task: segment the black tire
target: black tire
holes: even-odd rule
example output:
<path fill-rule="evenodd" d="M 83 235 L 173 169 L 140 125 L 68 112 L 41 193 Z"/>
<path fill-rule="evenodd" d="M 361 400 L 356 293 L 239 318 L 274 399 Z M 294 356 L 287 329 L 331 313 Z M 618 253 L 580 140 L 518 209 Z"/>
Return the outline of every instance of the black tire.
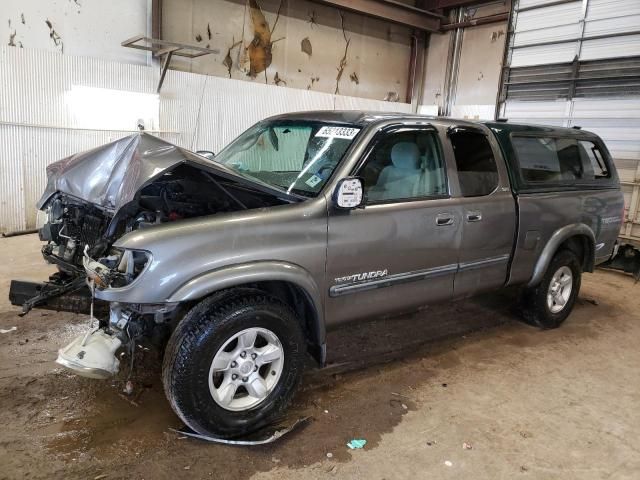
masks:
<path fill-rule="evenodd" d="M 174 411 L 186 425 L 199 434 L 230 438 L 237 437 L 257 430 L 269 424 L 279 417 L 288 405 L 300 380 L 304 364 L 305 343 L 300 324 L 291 309 L 278 299 L 256 290 L 243 289 L 219 292 L 202 301 L 186 314 L 174 331 L 168 343 L 163 362 L 163 382 L 166 395 Z M 238 332 L 251 327 L 265 328 L 277 335 L 284 352 L 284 364 L 280 378 L 269 395 L 254 408 L 243 411 L 229 411 L 214 401 L 209 389 L 209 369 L 214 356 L 229 338 Z"/>
<path fill-rule="evenodd" d="M 525 321 L 530 324 L 545 329 L 551 329 L 559 327 L 571 313 L 580 289 L 582 271 L 580 262 L 576 254 L 569 250 L 560 250 L 552 259 L 542 280 L 536 287 L 530 288 L 524 291 L 522 311 Z M 572 276 L 572 289 L 569 297 L 563 308 L 558 313 L 553 313 L 549 307 L 547 300 L 547 296 L 553 276 L 562 267 L 567 267 L 571 270 Z"/>

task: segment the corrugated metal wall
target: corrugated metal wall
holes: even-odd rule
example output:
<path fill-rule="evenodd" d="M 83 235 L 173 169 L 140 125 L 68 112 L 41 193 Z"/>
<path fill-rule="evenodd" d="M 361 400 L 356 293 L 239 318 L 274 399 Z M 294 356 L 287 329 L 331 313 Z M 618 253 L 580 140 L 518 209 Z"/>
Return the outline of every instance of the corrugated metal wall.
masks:
<path fill-rule="evenodd" d="M 614 158 L 621 180 L 626 202 L 626 220 L 621 233 L 622 240 L 640 245 L 640 67 L 640 0 L 579 0 L 572 2 L 559 3 L 552 0 L 520 0 L 514 11 L 511 28 L 513 33 L 508 54 L 508 68 L 503 78 L 501 115 L 511 121 L 522 121 L 571 127 L 578 126 L 596 133 L 604 139 Z"/>
<path fill-rule="evenodd" d="M 67 95 L 71 88 L 78 85 L 143 93 L 155 93 L 159 70 L 150 67 L 109 62 L 30 49 L 3 47 L 0 53 L 0 233 L 34 228 L 36 219 L 35 205 L 46 183 L 45 167 L 54 161 L 130 134 L 128 130 L 93 130 L 76 128 L 70 111 Z M 163 87 L 159 107 L 160 131 L 155 133 L 174 143 L 192 149 L 218 150 L 253 123 L 274 114 L 313 109 L 359 109 L 410 112 L 410 105 L 369 100 L 252 83 L 175 71 L 169 71 Z"/>

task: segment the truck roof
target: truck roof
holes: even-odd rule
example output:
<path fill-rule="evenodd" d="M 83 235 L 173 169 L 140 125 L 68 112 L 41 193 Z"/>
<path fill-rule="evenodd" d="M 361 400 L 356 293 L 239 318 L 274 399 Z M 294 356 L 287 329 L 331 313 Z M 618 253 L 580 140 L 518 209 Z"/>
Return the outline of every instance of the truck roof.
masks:
<path fill-rule="evenodd" d="M 517 132 L 538 133 L 561 134 L 565 136 L 574 136 L 578 137 L 595 136 L 593 133 L 579 129 L 544 125 L 491 121 L 483 121 L 465 120 L 446 117 L 441 117 L 402 113 L 370 111 L 348 110 L 339 111 L 320 110 L 289 113 L 273 116 L 269 120 L 297 120 L 318 121 L 362 126 L 362 127 L 384 121 L 396 119 L 401 120 L 436 120 L 440 122 L 459 126 L 464 125 L 472 126 L 480 124 L 485 125 L 496 133 L 500 132 L 509 133 Z"/>

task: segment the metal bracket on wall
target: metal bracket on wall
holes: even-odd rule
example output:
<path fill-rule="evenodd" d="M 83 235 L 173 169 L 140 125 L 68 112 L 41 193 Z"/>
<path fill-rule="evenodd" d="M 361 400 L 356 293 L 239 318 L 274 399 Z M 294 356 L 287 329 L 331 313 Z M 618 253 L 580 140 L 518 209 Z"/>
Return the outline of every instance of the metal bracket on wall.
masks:
<path fill-rule="evenodd" d="M 171 60 L 174 55 L 184 57 L 191 59 L 211 54 L 219 54 L 220 50 L 203 47 L 158 39 L 142 36 L 137 36 L 126 40 L 120 44 L 124 47 L 138 49 L 152 52 L 154 56 L 161 59 L 161 68 L 157 91 L 159 93 L 163 84 L 168 69 L 170 65 Z"/>

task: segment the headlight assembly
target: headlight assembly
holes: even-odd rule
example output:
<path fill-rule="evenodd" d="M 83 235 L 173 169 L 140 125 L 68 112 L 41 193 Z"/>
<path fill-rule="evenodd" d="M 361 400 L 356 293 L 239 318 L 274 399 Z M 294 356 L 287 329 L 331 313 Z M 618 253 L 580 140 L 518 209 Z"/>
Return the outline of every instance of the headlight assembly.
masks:
<path fill-rule="evenodd" d="M 94 282 L 97 289 L 114 288 L 119 288 L 130 284 L 143 272 L 151 259 L 151 254 L 145 251 L 139 250 L 124 249 L 113 247 L 110 251 L 108 256 L 95 260 L 90 257 L 87 252 L 89 248 L 85 247 L 83 263 L 88 279 Z"/>

